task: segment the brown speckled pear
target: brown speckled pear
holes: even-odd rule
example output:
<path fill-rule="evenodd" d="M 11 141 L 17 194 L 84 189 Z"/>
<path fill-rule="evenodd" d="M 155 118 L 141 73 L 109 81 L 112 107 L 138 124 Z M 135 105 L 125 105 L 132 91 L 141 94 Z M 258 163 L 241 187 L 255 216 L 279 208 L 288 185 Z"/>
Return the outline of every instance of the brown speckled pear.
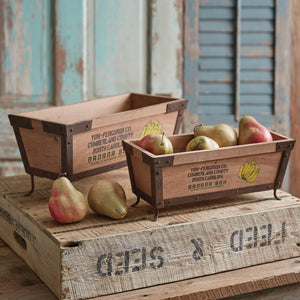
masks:
<path fill-rule="evenodd" d="M 104 215 L 113 219 L 121 219 L 125 217 L 127 213 L 126 197 L 125 192 L 123 188 L 117 181 L 109 179 L 103 179 L 98 181 L 93 185 L 89 191 L 88 196 L 88 201 L 89 205 L 93 211 L 100 215 Z"/>
<path fill-rule="evenodd" d="M 211 126 L 207 126 L 202 124 L 199 125 L 194 128 L 194 136 L 206 136 L 214 140 L 218 143 L 219 147 L 224 147 L 237 145 L 237 133 L 233 127 L 229 125 L 223 123 L 219 123 L 221 124 Z"/>

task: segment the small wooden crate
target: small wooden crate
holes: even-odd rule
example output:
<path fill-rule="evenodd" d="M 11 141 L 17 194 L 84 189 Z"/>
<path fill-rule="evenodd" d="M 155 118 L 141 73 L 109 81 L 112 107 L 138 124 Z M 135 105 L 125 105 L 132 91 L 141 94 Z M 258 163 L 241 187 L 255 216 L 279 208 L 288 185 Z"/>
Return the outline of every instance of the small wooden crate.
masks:
<path fill-rule="evenodd" d="M 158 209 L 171 205 L 198 201 L 258 191 L 274 189 L 274 193 L 276 198 L 276 190 L 281 187 L 290 154 L 296 141 L 272 132 L 273 142 L 242 145 L 209 150 L 185 152 L 185 148 L 189 141 L 193 138 L 193 134 L 185 134 L 169 136 L 174 148 L 174 154 L 156 156 L 136 145 L 139 140 L 123 140 L 123 146 L 126 151 L 132 189 L 138 198 L 142 198 Z M 250 179 L 251 171 L 246 172 L 246 168 L 250 169 L 255 167 L 259 170 Z"/>
<path fill-rule="evenodd" d="M 68 105 L 9 115 L 10 122 L 14 130 L 26 172 L 33 175 L 55 179 L 62 174 L 73 181 L 88 176 L 126 166 L 126 160 L 121 141 L 126 138 L 138 138 L 146 134 L 163 131 L 167 134 L 175 134 L 179 130 L 187 100 L 158 96 L 130 93 Z"/>
<path fill-rule="evenodd" d="M 160 216 L 157 222 L 153 222 L 154 209 L 142 199 L 139 206 L 128 208 L 128 213 L 123 220 L 111 220 L 89 211 L 85 219 L 77 223 L 63 225 L 57 223 L 52 219 L 48 209 L 48 200 L 51 192 L 52 180 L 44 178 L 36 178 L 37 189 L 29 196 L 25 196 L 30 180 L 28 175 L 0 178 L 0 236 L 30 267 L 60 299 L 90 299 L 97 296 L 108 295 L 182 280 L 300 256 L 300 203 L 300 199 L 278 190 L 281 201 L 275 200 L 271 191 L 260 192 L 237 196 L 224 197 L 201 202 L 168 207 L 160 210 Z M 119 182 L 125 189 L 129 206 L 134 203 L 136 198 L 132 191 L 127 167 L 75 181 L 74 186 L 86 196 L 91 186 L 99 179 L 110 178 Z M 118 299 L 123 299 L 122 294 L 118 294 Z"/>

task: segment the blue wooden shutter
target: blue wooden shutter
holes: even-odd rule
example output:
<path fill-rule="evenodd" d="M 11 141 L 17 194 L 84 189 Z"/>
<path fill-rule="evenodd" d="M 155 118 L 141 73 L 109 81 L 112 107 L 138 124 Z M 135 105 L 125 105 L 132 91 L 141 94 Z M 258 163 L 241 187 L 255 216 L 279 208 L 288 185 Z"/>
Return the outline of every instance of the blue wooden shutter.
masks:
<path fill-rule="evenodd" d="M 201 1 L 186 1 L 185 31 L 184 96 L 190 100 L 187 115 L 191 121 L 186 120 L 186 130 L 190 130 L 198 122 L 213 124 L 225 122 L 236 126 L 241 114 L 251 114 L 267 126 L 283 133 L 287 133 L 288 126 L 289 83 L 288 77 L 289 57 L 288 48 L 289 22 L 288 5 L 287 1 L 263 0 L 203 0 Z"/>

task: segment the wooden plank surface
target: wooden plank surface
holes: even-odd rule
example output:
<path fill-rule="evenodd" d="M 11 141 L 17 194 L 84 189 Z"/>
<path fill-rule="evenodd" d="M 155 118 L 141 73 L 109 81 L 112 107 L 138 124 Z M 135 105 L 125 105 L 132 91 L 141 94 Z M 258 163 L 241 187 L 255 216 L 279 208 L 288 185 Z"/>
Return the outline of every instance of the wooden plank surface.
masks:
<path fill-rule="evenodd" d="M 101 295 L 126 291 L 168 283 L 231 270 L 264 263 L 287 259 L 299 256 L 299 226 L 297 221 L 300 217 L 299 199 L 280 191 L 281 201 L 275 200 L 271 191 L 220 199 L 163 209 L 157 221 L 153 222 L 154 210 L 143 200 L 136 208 L 130 208 L 127 216 L 123 220 L 117 221 L 95 215 L 91 210 L 83 221 L 67 225 L 61 225 L 52 220 L 47 207 L 52 181 L 47 179 L 37 178 L 36 189 L 30 197 L 23 196 L 29 190 L 30 176 L 20 176 L 0 179 L 1 208 L 0 221 L 4 228 L 0 235 L 15 249 L 21 249 L 15 246 L 16 242 L 9 237 L 9 232 L 16 231 L 27 242 L 26 256 L 17 251 L 41 277 L 46 266 L 36 268 L 37 262 L 34 253 L 39 253 L 43 263 L 47 265 L 47 260 L 41 256 L 47 252 L 39 243 L 52 246 L 55 252 L 61 254 L 62 277 L 50 275 L 42 277 L 47 282 L 51 276 L 60 281 L 62 290 L 66 291 L 65 298 L 75 291 L 70 297 L 89 298 Z M 130 183 L 127 175 L 128 169 L 124 168 L 74 182 L 75 187 L 86 195 L 92 184 L 98 179 L 107 177 L 114 178 L 125 188 L 129 205 L 135 201 L 135 196 L 130 190 Z M 112 256 L 112 264 L 110 267 L 107 258 Z M 15 225 L 21 223 L 24 230 Z"/>
<path fill-rule="evenodd" d="M 239 299 L 251 299 L 251 300 L 274 299 L 275 295 L 281 299 L 286 299 L 283 297 L 296 297 L 291 299 L 295 299 L 300 290 L 300 257 L 271 263 L 213 275 L 147 288 L 101 297 L 93 298 L 96 299 L 126 300 L 133 299 L 145 299 L 146 296 L 148 300 L 165 299 L 184 300 L 219 299 L 249 293 L 251 293 L 251 297 L 248 295 L 240 296 Z M 13 300 L 20 299 L 24 300 L 57 299 L 54 295 L 18 256 L 0 239 L 0 280 L 1 284 L 0 293 L 1 300 Z M 272 291 L 268 289 L 277 288 Z"/>

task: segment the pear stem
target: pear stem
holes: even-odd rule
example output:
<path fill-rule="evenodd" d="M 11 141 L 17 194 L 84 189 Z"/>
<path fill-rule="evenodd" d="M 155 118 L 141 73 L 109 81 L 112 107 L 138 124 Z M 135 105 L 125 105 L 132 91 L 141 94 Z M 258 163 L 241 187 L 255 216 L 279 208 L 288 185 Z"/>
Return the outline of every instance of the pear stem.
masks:
<path fill-rule="evenodd" d="M 199 124 L 194 127 L 194 132 L 195 130 L 195 129 L 199 127 L 204 126 L 204 125 L 205 124 L 201 123 Z"/>
<path fill-rule="evenodd" d="M 165 135 L 164 131 L 162 134 L 161 145 L 159 146 L 163 146 L 164 145 L 164 141 L 163 140 Z"/>

